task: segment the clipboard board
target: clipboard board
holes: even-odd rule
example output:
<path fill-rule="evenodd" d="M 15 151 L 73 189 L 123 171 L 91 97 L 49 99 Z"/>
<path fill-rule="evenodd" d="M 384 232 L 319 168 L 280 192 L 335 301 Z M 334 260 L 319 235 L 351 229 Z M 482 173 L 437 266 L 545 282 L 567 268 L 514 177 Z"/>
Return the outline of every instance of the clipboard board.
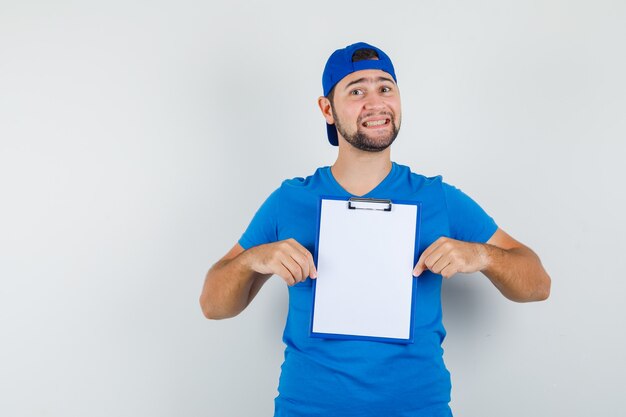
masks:
<path fill-rule="evenodd" d="M 311 337 L 332 339 L 377 341 L 408 344 L 414 342 L 413 321 L 418 284 L 412 273 L 418 255 L 421 211 L 421 202 L 400 200 L 389 200 L 353 197 L 347 198 L 321 195 L 318 210 L 317 235 L 314 258 L 318 276 L 313 282 L 313 295 L 309 333 Z"/>

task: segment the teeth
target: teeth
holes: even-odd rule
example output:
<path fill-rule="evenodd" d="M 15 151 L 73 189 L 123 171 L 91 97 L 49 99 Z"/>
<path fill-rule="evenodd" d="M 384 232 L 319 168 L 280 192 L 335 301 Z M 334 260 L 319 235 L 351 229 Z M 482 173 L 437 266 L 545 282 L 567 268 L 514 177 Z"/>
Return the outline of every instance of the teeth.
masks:
<path fill-rule="evenodd" d="M 386 124 L 386 119 L 381 120 L 377 121 L 366 122 L 366 126 L 369 127 L 373 126 L 377 126 L 381 125 Z"/>

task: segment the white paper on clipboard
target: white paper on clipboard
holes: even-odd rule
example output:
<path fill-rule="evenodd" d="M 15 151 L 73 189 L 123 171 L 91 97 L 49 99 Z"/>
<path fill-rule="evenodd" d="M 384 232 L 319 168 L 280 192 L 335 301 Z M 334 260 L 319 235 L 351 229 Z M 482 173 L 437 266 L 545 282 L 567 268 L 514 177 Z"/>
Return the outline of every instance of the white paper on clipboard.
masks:
<path fill-rule="evenodd" d="M 357 338 L 391 339 L 408 342 L 412 335 L 411 325 L 414 279 L 412 275 L 416 237 L 418 230 L 418 204 L 391 204 L 389 211 L 368 208 L 360 209 L 348 209 L 348 200 L 321 199 L 317 250 L 317 277 L 315 287 L 311 335 L 344 338 Z"/>

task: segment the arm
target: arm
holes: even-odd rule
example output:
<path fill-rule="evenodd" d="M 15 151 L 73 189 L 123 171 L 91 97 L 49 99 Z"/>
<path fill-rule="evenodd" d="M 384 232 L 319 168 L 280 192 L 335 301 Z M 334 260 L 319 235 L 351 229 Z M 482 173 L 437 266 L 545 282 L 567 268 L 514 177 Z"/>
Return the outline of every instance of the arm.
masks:
<path fill-rule="evenodd" d="M 504 296 L 513 301 L 521 302 L 546 300 L 550 295 L 551 279 L 543 267 L 539 258 L 531 249 L 517 241 L 499 228 L 485 245 L 479 245 L 483 251 L 486 262 L 486 266 L 481 270 L 500 291 Z"/>
<path fill-rule="evenodd" d="M 486 244 L 465 242 L 444 237 L 440 238 L 432 244 L 423 252 L 414 269 L 413 275 L 418 276 L 426 269 L 443 276 L 449 278 L 458 272 L 471 273 L 479 271 L 483 272 L 503 295 L 509 299 L 518 302 L 539 301 L 547 299 L 550 293 L 551 279 L 543 267 L 537 255 L 529 248 L 514 239 L 501 229 L 498 229 Z"/>
<path fill-rule="evenodd" d="M 279 275 L 289 285 L 294 285 L 310 276 L 314 278 L 316 274 L 313 258 L 309 251 L 292 238 L 281 241 L 259 245 L 245 250 L 238 243 L 221 259 L 212 266 L 206 276 L 200 299 L 200 305 L 205 316 L 210 319 L 222 319 L 236 316 L 247 307 L 267 280 L 274 274 Z"/>

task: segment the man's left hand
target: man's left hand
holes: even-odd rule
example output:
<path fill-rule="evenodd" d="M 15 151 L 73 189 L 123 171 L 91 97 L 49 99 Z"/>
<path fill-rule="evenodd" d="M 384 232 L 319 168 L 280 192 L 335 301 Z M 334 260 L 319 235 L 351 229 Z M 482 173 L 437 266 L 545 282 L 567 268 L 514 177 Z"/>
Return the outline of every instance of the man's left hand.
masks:
<path fill-rule="evenodd" d="M 487 253 L 482 244 L 466 242 L 453 239 L 446 237 L 440 237 L 425 250 L 420 257 L 413 271 L 415 277 L 419 276 L 423 271 L 427 269 L 436 274 L 440 274 L 445 278 L 449 278 L 458 272 L 469 273 L 480 271 L 487 267 Z"/>

